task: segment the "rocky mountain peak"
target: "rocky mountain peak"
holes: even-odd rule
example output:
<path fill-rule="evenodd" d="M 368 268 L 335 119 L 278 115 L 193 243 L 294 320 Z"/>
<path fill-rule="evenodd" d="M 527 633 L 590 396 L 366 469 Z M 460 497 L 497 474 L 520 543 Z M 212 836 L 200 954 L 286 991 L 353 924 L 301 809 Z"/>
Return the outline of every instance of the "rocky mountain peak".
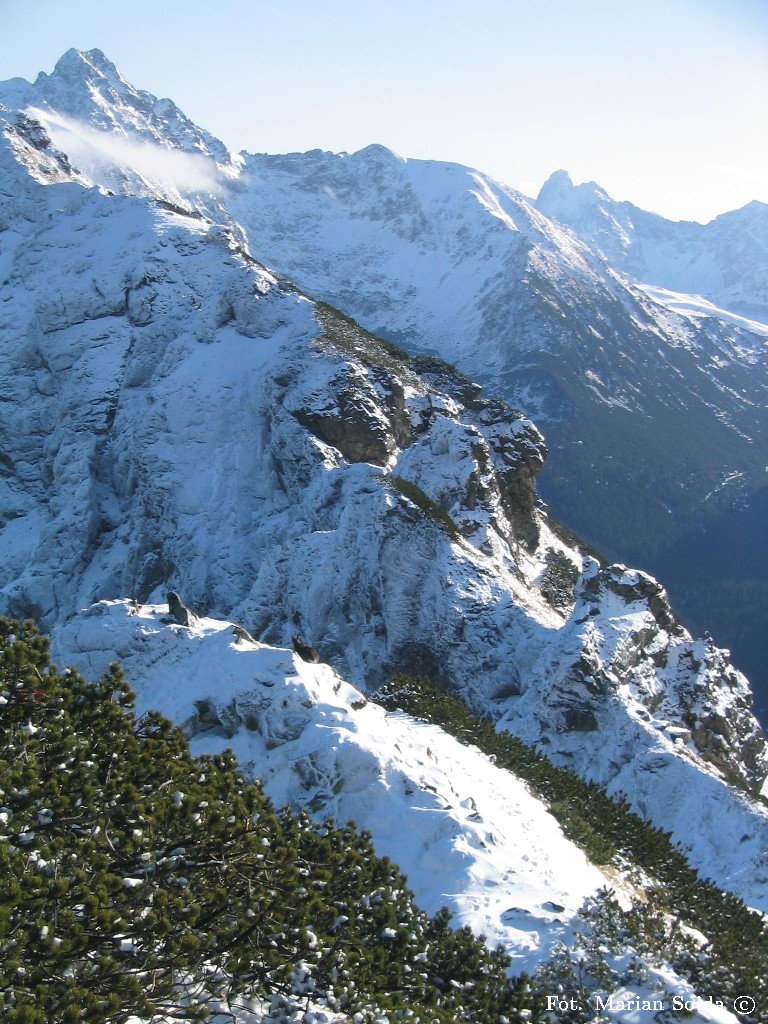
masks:
<path fill-rule="evenodd" d="M 32 84 L 17 79 L 0 85 L 0 102 L 11 108 L 23 107 L 44 123 L 58 145 L 75 164 L 80 164 L 93 182 L 115 190 L 140 192 L 147 179 L 158 176 L 161 162 L 158 158 L 161 151 L 179 151 L 198 160 L 209 158 L 228 176 L 235 175 L 238 162 L 220 141 L 198 127 L 169 99 L 159 99 L 150 93 L 133 87 L 100 49 L 82 51 L 72 48 L 61 57 L 51 74 L 41 72 Z M 178 178 L 182 187 L 173 197 L 176 202 L 183 201 L 182 193 L 203 190 L 196 182 L 206 176 L 186 174 L 178 159 L 174 165 L 164 167 L 164 175 Z M 131 166 L 138 162 L 139 172 L 121 181 L 108 168 Z M 204 189 L 215 194 L 219 188 L 210 172 Z"/>
<path fill-rule="evenodd" d="M 578 185 L 574 184 L 569 174 L 564 170 L 557 170 L 549 177 L 542 187 L 535 202 L 537 209 L 555 220 L 563 219 L 570 227 L 569 218 L 578 215 L 582 217 L 589 215 L 597 217 L 605 216 L 604 204 L 606 200 L 610 201 L 608 195 L 596 182 L 592 181 Z M 568 215 L 563 216 L 564 211 L 568 211 Z"/>
<path fill-rule="evenodd" d="M 128 84 L 115 66 L 100 49 L 95 48 L 85 52 L 71 47 L 57 62 L 53 72 L 50 76 L 42 72 L 37 76 L 36 85 L 55 77 L 70 79 L 80 78 L 84 79 L 105 78 L 116 84 Z"/>
<path fill-rule="evenodd" d="M 128 106 L 144 106 L 143 95 L 133 88 L 101 50 L 95 49 L 86 52 L 72 48 L 61 57 L 50 74 L 41 72 L 30 89 L 29 102 L 40 104 L 61 114 L 83 119 L 89 123 L 112 129 L 116 123 L 113 109 Z"/>
<path fill-rule="evenodd" d="M 544 197 L 551 194 L 555 194 L 559 195 L 570 192 L 575 186 L 568 172 L 564 169 L 558 169 L 552 173 L 542 186 L 537 197 L 537 203 Z"/>

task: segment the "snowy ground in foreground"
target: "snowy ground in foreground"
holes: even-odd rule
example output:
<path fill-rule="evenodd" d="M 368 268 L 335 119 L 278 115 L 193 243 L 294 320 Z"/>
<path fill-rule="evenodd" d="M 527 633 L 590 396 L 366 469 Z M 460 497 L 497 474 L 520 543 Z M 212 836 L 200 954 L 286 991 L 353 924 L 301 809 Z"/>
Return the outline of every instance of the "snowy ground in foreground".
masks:
<path fill-rule="evenodd" d="M 214 753 L 231 747 L 247 774 L 261 778 L 274 803 L 311 806 L 320 817 L 330 814 L 339 822 L 354 820 L 371 831 L 376 850 L 401 865 L 420 905 L 432 913 L 447 904 L 457 923 L 487 936 L 490 945 L 502 943 L 513 957 L 515 973 L 533 970 L 558 941 L 571 945 L 575 915 L 586 898 L 611 882 L 564 835 L 553 817 L 515 776 L 498 768 L 475 747 L 465 747 L 436 727 L 400 714 L 388 715 L 326 665 L 306 664 L 290 651 L 237 638 L 230 623 L 204 618 L 188 629 L 169 621 L 164 605 L 134 607 L 128 600 L 96 604 L 56 633 L 53 646 L 57 660 L 73 662 L 85 675 L 98 675 L 117 657 L 137 693 L 137 711 L 155 708 L 188 729 L 194 753 Z M 646 988 L 633 986 L 614 993 L 606 1014 L 618 1024 L 653 1024 L 655 1012 L 642 1007 L 663 997 L 655 988 L 693 1000 L 696 996 L 671 971 L 655 970 Z M 213 1011 L 211 1020 L 255 1024 L 282 1022 L 331 1024 L 350 1019 L 302 1002 L 294 1010 L 257 1003 Z M 727 1009 L 696 1001 L 693 1021 L 734 1024 L 736 1019 Z"/>
<path fill-rule="evenodd" d="M 531 971 L 557 941 L 571 941 L 571 922 L 586 898 L 611 882 L 564 835 L 553 817 L 516 777 L 498 768 L 476 748 L 463 746 L 442 730 L 400 714 L 388 715 L 326 665 L 307 665 L 289 650 L 237 641 L 229 623 L 206 618 L 190 629 L 162 622 L 165 606 L 144 606 L 131 615 L 129 602 L 106 602 L 95 606 L 58 634 L 57 646 L 62 655 L 87 675 L 99 674 L 117 657 L 137 695 L 138 713 L 154 708 L 188 729 L 193 754 L 215 753 L 231 747 L 248 776 L 261 778 L 276 805 L 310 806 L 319 818 L 329 814 L 340 823 L 352 820 L 371 831 L 377 852 L 394 860 L 404 871 L 420 905 L 431 913 L 447 905 L 458 923 L 486 936 L 491 946 L 502 942 L 514 958 L 516 971 Z M 207 704 L 206 722 L 215 714 L 220 724 L 201 732 L 199 709 Z"/>

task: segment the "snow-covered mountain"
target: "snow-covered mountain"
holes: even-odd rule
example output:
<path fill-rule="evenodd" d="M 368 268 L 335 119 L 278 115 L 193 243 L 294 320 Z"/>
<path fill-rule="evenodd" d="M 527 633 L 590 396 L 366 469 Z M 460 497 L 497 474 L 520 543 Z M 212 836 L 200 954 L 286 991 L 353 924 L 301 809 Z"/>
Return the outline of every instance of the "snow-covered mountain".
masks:
<path fill-rule="evenodd" d="M 604 257 L 611 265 L 634 280 L 680 293 L 703 297 L 718 307 L 764 324 L 768 321 L 768 205 L 755 201 L 739 210 L 722 214 L 707 224 L 691 222 L 674 222 L 625 202 L 615 201 L 595 182 L 575 186 L 566 171 L 561 170 L 554 173 L 543 186 L 536 201 L 536 208 L 553 220 L 571 229 L 578 238 Z"/>
<path fill-rule="evenodd" d="M 757 201 L 705 224 L 671 221 L 624 202 L 616 202 L 594 182 L 575 186 L 565 171 L 557 171 L 545 183 L 536 202 L 537 209 L 568 229 L 658 302 L 703 327 L 715 319 L 741 327 L 768 340 L 768 206 Z M 766 529 L 765 486 L 754 480 L 743 493 L 734 493 L 720 510 L 709 509 L 697 529 L 670 539 L 654 565 L 671 586 L 689 621 L 704 629 L 704 623 L 733 647 L 739 664 L 753 678 L 762 717 L 768 715 L 768 679 L 765 668 L 767 655 L 768 591 L 765 585 L 767 552 L 762 541 Z M 744 482 L 734 461 L 734 470 L 725 473 L 718 494 L 725 496 Z M 694 576 L 689 566 L 700 566 Z"/>
<path fill-rule="evenodd" d="M 768 427 L 766 328 L 737 312 L 762 308 L 766 266 L 759 205 L 717 220 L 694 263 L 701 276 L 658 278 L 665 291 L 630 284 L 618 254 L 632 218 L 660 242 L 626 243 L 627 252 L 643 252 L 645 263 L 670 266 L 703 238 L 697 225 L 670 225 L 608 203 L 606 214 L 583 216 L 603 225 L 584 240 L 542 212 L 590 211 L 595 188 L 572 188 L 563 174 L 555 175 L 536 204 L 477 171 L 451 164 L 403 159 L 377 145 L 355 154 L 234 155 L 186 119 L 173 103 L 133 89 L 100 51 L 72 51 L 32 85 L 16 80 L 0 88 L 0 102 L 29 110 L 87 180 L 112 191 L 157 198 L 226 227 L 233 239 L 307 294 L 330 302 L 370 329 L 411 349 L 444 357 L 533 418 L 545 432 L 551 455 L 541 492 L 562 519 L 612 558 L 644 566 L 662 579 L 689 623 L 732 645 L 737 659 L 754 676 L 760 709 L 768 714 L 764 617 L 768 596 L 760 568 L 767 554 L 763 530 L 735 560 L 739 569 L 719 571 L 720 586 L 713 586 L 708 566 L 747 533 L 744 513 L 764 486 Z M 714 306 L 676 293 L 704 279 L 713 283 Z M 750 270 L 742 272 L 734 252 L 740 244 Z M 691 546 L 707 554 L 701 559 L 686 556 Z M 602 236 L 621 239 L 612 249 Z"/>
<path fill-rule="evenodd" d="M 402 159 L 379 146 L 352 155 L 320 153 L 245 157 L 245 187 L 227 205 L 272 266 L 312 294 L 343 308 L 370 329 L 411 349 L 438 353 L 533 417 L 544 431 L 552 454 L 541 492 L 556 512 L 599 549 L 630 563 L 642 563 L 663 579 L 689 620 L 731 642 L 762 686 L 767 653 L 763 620 L 768 597 L 760 572 L 756 568 L 712 588 L 705 568 L 716 553 L 708 546 L 708 558 L 690 560 L 682 552 L 712 531 L 714 522 L 734 523 L 733 536 L 744 532 L 736 521 L 764 485 L 768 429 L 768 328 L 746 317 L 670 291 L 633 284 L 600 255 L 512 190 L 469 168 Z M 762 562 L 765 532 L 748 540 L 754 565 Z M 756 259 L 752 278 L 767 264 Z M 746 290 L 751 276 L 739 277 Z"/>
<path fill-rule="evenodd" d="M 290 655 L 252 646 L 245 662 L 214 622 L 185 635 L 157 624 L 157 608 L 130 617 L 125 603 L 82 608 L 104 599 L 161 603 L 172 587 L 197 611 L 236 620 L 261 643 L 285 647 L 297 631 L 355 688 L 372 688 L 398 670 L 426 674 L 577 771 L 627 795 L 639 811 L 670 832 L 705 874 L 768 910 L 768 817 L 757 797 L 768 773 L 765 739 L 750 712 L 749 685 L 710 640 L 694 640 L 674 617 L 661 586 L 642 573 L 591 559 L 537 500 L 535 482 L 547 453 L 535 424 L 435 358 L 412 358 L 263 268 L 273 260 L 269 230 L 257 230 L 256 161 L 237 162 L 191 129 L 176 110 L 170 119 L 183 127 L 177 153 L 198 149 L 218 187 L 216 193 L 132 170 L 126 149 L 105 171 L 76 167 L 47 134 L 61 117 L 86 119 L 83 107 L 40 114 L 43 87 L 60 102 L 113 88 L 112 123 L 125 132 L 142 104 L 149 124 L 172 108 L 120 84 L 109 62 L 95 54 L 66 56 L 61 77 L 74 66 L 89 88 L 13 84 L 0 92 L 0 343 L 1 347 L 0 594 L 2 610 L 58 628 L 58 658 L 94 668 L 117 654 L 147 703 L 232 733 L 223 718 L 248 701 L 262 661 L 291 675 Z M 652 302 L 611 275 L 601 283 L 596 256 L 511 194 L 506 222 L 479 183 L 465 215 L 468 236 L 478 243 L 487 223 L 504 260 L 523 259 L 542 288 L 526 301 L 544 323 L 599 291 L 617 322 L 637 321 L 637 342 L 663 344 Z M 285 748 L 319 766 L 316 785 L 338 814 L 387 818 L 361 795 L 343 807 L 326 789 L 349 762 L 374 775 L 370 737 L 357 752 L 340 741 L 351 711 L 340 709 L 342 725 L 311 729 L 311 750 L 302 727 Z M 306 720 L 304 701 L 335 715 L 329 687 L 359 700 L 328 668 L 286 686 L 284 714 L 269 710 L 266 732 Z M 363 717 L 410 751 L 392 771 L 411 779 L 425 740 L 370 708 Z M 366 236 L 372 222 L 419 250 L 421 217 L 412 210 L 399 219 L 350 218 Z M 396 157 L 374 150 L 347 162 L 387 182 Z M 476 910 L 482 928 L 519 927 L 494 904 Z M 293 800 L 300 776 L 274 768 L 274 790 Z M 290 190 L 297 210 L 325 192 L 318 181 Z M 477 849 L 466 806 L 449 833 Z M 269 744 L 259 725 L 245 755 L 256 762 Z M 444 205 L 448 221 L 459 170 L 447 169 Z M 681 320 L 673 319 L 681 353 L 696 354 Z M 467 767 L 457 805 L 480 777 Z M 204 679 L 195 676 L 193 652 L 204 652 Z M 395 263 L 379 283 L 385 296 L 395 280 Z M 230 220 L 240 208 L 251 218 L 246 228 Z M 286 213 L 286 234 L 299 238 L 299 226 Z M 714 332 L 726 352 L 736 336 Z M 589 872 L 573 901 L 597 881 Z M 567 274 L 554 257 L 570 251 Z M 538 321 L 530 319 L 530 359 Z M 587 343 L 575 321 L 575 347 Z M 175 146 L 171 130 L 158 149 Z"/>

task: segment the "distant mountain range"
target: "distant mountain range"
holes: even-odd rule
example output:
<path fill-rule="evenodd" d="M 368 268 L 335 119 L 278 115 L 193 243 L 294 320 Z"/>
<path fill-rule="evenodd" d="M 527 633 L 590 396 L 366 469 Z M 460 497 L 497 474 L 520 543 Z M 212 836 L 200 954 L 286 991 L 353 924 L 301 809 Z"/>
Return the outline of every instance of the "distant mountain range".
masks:
<path fill-rule="evenodd" d="M 635 281 L 707 299 L 722 310 L 765 324 L 768 319 L 768 205 L 755 201 L 739 210 L 722 214 L 706 225 L 692 222 L 674 222 L 625 202 L 614 201 L 595 182 L 574 186 L 566 171 L 554 172 L 541 189 L 535 205 L 545 215 L 570 229 L 613 267 Z"/>

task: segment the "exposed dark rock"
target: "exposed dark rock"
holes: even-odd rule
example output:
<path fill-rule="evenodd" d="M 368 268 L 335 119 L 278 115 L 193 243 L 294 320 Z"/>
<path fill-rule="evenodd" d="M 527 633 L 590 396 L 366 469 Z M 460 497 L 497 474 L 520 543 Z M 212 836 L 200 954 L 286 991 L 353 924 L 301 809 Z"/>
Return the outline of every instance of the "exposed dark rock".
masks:
<path fill-rule="evenodd" d="M 542 905 L 542 909 L 549 911 L 553 913 L 561 913 L 565 911 L 565 907 L 553 901 L 545 901 Z"/>
<path fill-rule="evenodd" d="M 242 642 L 247 642 L 255 645 L 258 642 L 253 638 L 249 632 L 239 625 L 234 625 L 233 632 L 236 638 L 236 643 Z"/>
<path fill-rule="evenodd" d="M 295 414 L 297 420 L 323 442 L 335 448 L 350 462 L 366 462 L 383 467 L 394 448 L 393 439 L 380 424 L 372 422 L 366 411 L 358 406 L 350 396 L 339 395 L 338 409 L 328 415 L 299 410 Z"/>
<path fill-rule="evenodd" d="M 553 608 L 562 609 L 566 608 L 573 603 L 574 595 L 574 589 L 579 577 L 579 571 L 571 560 L 562 552 L 549 547 L 546 554 L 546 561 L 547 567 L 541 579 L 540 588 L 542 595 Z"/>
<path fill-rule="evenodd" d="M 318 650 L 305 644 L 298 635 L 293 635 L 292 640 L 293 651 L 303 660 L 310 663 L 320 663 L 320 656 Z"/>
<path fill-rule="evenodd" d="M 126 569 L 126 579 L 136 582 L 131 588 L 136 594 L 139 601 L 143 603 L 148 601 L 152 592 L 166 581 L 173 573 L 175 569 L 174 563 L 167 555 L 161 539 L 155 537 L 152 542 L 155 546 L 151 549 L 141 544 Z"/>
<path fill-rule="evenodd" d="M 710 640 L 695 645 L 704 648 L 703 657 L 699 660 L 698 677 L 680 688 L 679 699 L 682 709 L 682 722 L 690 731 L 693 742 L 700 755 L 718 768 L 730 784 L 749 791 L 755 796 L 759 794 L 766 777 L 766 737 L 751 713 L 752 696 L 722 650 L 717 649 Z M 728 691 L 728 700 L 723 702 L 720 688 Z"/>
<path fill-rule="evenodd" d="M 195 719 L 191 724 L 191 731 L 193 735 L 200 732 L 209 731 L 216 728 L 221 728 L 222 724 L 213 702 L 207 699 L 195 701 L 194 704 L 196 713 Z"/>
<path fill-rule="evenodd" d="M 645 601 L 661 628 L 669 630 L 674 629 L 679 623 L 670 606 L 666 591 L 658 581 L 642 572 L 632 570 L 630 583 L 627 579 L 626 567 L 616 563 L 607 569 L 604 578 L 606 586 L 629 603 L 635 600 Z"/>
<path fill-rule="evenodd" d="M 199 620 L 191 610 L 185 606 L 179 597 L 175 592 L 171 591 L 168 595 L 169 614 L 171 618 L 180 625 L 189 627 L 195 625 Z"/>
<path fill-rule="evenodd" d="M 598 723 L 595 714 L 590 708 L 584 707 L 571 707 L 566 710 L 564 714 L 564 720 L 566 727 L 569 731 L 586 732 L 598 731 Z"/>

